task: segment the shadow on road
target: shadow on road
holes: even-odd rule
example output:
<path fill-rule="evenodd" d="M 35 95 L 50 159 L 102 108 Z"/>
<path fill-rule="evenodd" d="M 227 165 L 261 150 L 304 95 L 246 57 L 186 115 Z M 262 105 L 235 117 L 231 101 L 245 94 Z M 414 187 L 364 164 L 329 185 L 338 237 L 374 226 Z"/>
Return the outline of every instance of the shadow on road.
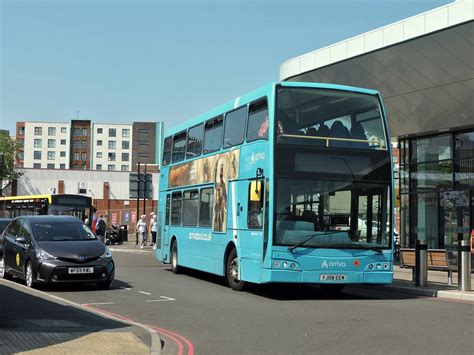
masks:
<path fill-rule="evenodd" d="M 13 353 L 37 349 L 62 343 L 80 338 L 92 333 L 106 330 L 111 331 L 126 328 L 130 325 L 96 315 L 71 306 L 51 301 L 36 294 L 30 294 L 28 290 L 23 291 L 18 284 L 0 280 L 0 353 Z"/>
<path fill-rule="evenodd" d="M 278 301 L 313 300 L 322 300 L 326 299 L 335 300 L 349 300 L 378 299 L 382 300 L 391 299 L 395 300 L 412 299 L 421 298 L 415 295 L 390 292 L 375 285 L 348 285 L 340 292 L 336 293 L 324 290 L 316 284 L 300 284 L 274 283 L 272 284 L 248 284 L 245 292 Z M 228 287 L 223 277 L 191 269 L 181 268 L 182 274 L 224 287 Z M 171 272 L 171 269 L 166 270 Z"/>

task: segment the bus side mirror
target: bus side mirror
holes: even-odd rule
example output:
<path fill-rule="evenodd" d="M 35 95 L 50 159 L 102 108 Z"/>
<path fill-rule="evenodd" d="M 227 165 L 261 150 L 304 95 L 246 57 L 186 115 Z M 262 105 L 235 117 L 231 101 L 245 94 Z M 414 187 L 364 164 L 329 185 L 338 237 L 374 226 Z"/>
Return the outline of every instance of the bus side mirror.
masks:
<path fill-rule="evenodd" d="M 252 181 L 250 187 L 250 200 L 253 202 L 259 202 L 261 201 L 262 191 L 262 181 Z"/>

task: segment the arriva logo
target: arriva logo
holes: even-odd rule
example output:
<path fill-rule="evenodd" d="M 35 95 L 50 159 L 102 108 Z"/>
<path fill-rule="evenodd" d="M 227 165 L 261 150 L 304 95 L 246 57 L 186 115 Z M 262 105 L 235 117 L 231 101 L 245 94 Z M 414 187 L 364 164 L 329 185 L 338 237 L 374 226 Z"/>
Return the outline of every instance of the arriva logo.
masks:
<path fill-rule="evenodd" d="M 265 158 L 265 153 L 263 152 L 255 153 L 253 151 L 250 160 L 251 160 L 251 164 L 255 164 L 256 162 L 260 160 L 264 160 Z"/>
<path fill-rule="evenodd" d="M 346 267 L 346 263 L 345 262 L 337 261 L 332 261 L 328 262 L 325 260 L 324 260 L 321 265 L 321 267 L 322 269 L 332 267 Z"/>

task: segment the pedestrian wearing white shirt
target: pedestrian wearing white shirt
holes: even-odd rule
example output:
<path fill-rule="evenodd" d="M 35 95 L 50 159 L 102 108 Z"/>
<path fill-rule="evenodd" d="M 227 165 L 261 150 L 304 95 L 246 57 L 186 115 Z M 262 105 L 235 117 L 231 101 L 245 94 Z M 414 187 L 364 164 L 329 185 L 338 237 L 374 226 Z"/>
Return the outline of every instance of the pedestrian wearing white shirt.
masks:
<path fill-rule="evenodd" d="M 146 215 L 142 215 L 140 219 L 137 223 L 137 226 L 136 226 L 138 233 L 139 242 L 140 248 L 143 248 L 146 244 L 146 236 L 147 228 L 146 219 Z"/>
<path fill-rule="evenodd" d="M 151 231 L 152 239 L 152 243 L 153 249 L 156 249 L 156 245 L 157 227 L 157 223 L 156 216 L 154 212 L 151 212 L 150 214 L 151 216 L 149 226 L 149 230 Z"/>

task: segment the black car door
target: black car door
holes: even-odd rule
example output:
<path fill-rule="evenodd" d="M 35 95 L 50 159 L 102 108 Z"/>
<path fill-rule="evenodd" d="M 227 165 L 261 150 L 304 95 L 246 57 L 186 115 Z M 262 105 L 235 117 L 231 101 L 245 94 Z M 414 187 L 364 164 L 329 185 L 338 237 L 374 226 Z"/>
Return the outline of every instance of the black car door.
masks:
<path fill-rule="evenodd" d="M 20 226 L 20 222 L 18 220 L 14 220 L 10 225 L 8 229 L 4 234 L 4 257 L 6 270 L 14 271 L 16 272 L 18 270 L 16 264 L 17 244 L 15 240 L 19 233 Z"/>
<path fill-rule="evenodd" d="M 22 274 L 24 274 L 26 260 L 29 259 L 29 254 L 33 252 L 33 247 L 31 239 L 31 235 L 28 224 L 24 220 L 20 220 L 20 223 L 18 236 L 24 238 L 24 242 L 17 242 L 16 244 L 17 252 L 16 256 L 16 260 L 17 271 Z"/>

